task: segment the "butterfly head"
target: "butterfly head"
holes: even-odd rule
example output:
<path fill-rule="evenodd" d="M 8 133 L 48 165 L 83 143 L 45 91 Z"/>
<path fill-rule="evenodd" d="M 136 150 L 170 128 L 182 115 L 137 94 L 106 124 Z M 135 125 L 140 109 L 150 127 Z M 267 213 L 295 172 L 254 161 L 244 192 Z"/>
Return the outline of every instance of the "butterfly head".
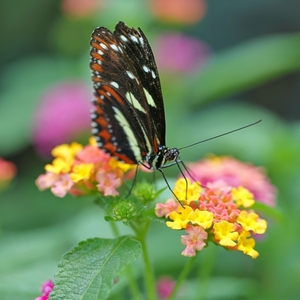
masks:
<path fill-rule="evenodd" d="M 179 157 L 180 151 L 176 148 L 171 148 L 164 146 L 160 146 L 158 147 L 158 151 L 157 153 L 153 153 L 147 156 L 146 155 L 146 160 L 149 165 L 151 169 L 155 170 L 155 169 L 159 170 L 171 164 L 176 161 Z"/>

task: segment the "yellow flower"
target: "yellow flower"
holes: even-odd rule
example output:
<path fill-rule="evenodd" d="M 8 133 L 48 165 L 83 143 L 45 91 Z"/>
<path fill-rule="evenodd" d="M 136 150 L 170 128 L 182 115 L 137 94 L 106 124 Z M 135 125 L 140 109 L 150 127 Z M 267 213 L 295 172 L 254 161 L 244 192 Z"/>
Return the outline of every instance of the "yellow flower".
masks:
<path fill-rule="evenodd" d="M 220 221 L 222 222 L 215 223 L 213 227 L 214 229 L 215 238 L 218 242 L 219 244 L 223 246 L 232 247 L 236 245 L 236 242 L 234 242 L 238 237 L 238 232 L 234 232 L 235 228 L 234 224 L 230 223 L 226 221 Z"/>
<path fill-rule="evenodd" d="M 94 136 L 93 136 L 89 138 L 89 144 L 95 147 L 97 147 L 97 142 Z"/>
<path fill-rule="evenodd" d="M 79 165 L 74 165 L 72 173 L 70 174 L 72 181 L 76 183 L 77 182 L 84 179 L 90 179 L 94 166 L 93 164 L 81 164 Z"/>
<path fill-rule="evenodd" d="M 123 162 L 119 161 L 116 159 L 112 157 L 113 158 L 110 158 L 109 164 L 112 169 L 117 169 L 117 168 L 123 171 L 123 172 L 127 172 L 129 170 L 133 168 L 136 168 L 136 165 L 133 165 L 127 164 Z"/>
<path fill-rule="evenodd" d="M 60 157 L 56 157 L 52 162 L 52 164 L 49 164 L 45 165 L 45 169 L 47 172 L 51 172 L 57 174 L 63 173 L 67 173 L 70 171 L 71 167 L 72 161 L 68 161 Z"/>
<path fill-rule="evenodd" d="M 248 190 L 245 188 L 241 186 L 237 187 L 239 188 L 233 188 L 231 193 L 232 193 L 233 198 L 235 201 L 238 207 L 242 206 L 246 208 L 248 208 L 252 206 L 255 202 L 253 194 Z"/>
<path fill-rule="evenodd" d="M 265 220 L 261 219 L 259 219 L 259 217 L 256 213 L 244 211 L 242 211 L 239 215 L 236 222 L 243 226 L 244 230 L 249 231 L 253 231 L 254 233 L 261 234 L 265 233 L 267 227 L 267 223 Z"/>
<path fill-rule="evenodd" d="M 213 218 L 214 217 L 212 213 L 207 211 L 201 211 L 198 209 L 193 210 L 190 206 L 179 206 L 177 210 L 170 213 L 169 218 L 174 221 L 167 221 L 166 224 L 169 227 L 176 230 L 181 229 L 185 229 L 189 223 L 190 223 L 201 226 L 205 229 L 209 228 L 212 226 Z"/>
<path fill-rule="evenodd" d="M 167 221 L 166 224 L 169 227 L 173 229 L 179 230 L 180 229 L 186 228 L 188 224 L 190 221 L 190 216 L 193 212 L 193 210 L 191 207 L 187 206 L 184 207 L 184 208 L 181 206 L 178 207 L 178 212 L 176 211 L 171 212 L 171 213 L 169 216 L 170 219 L 174 221 Z"/>
<path fill-rule="evenodd" d="M 175 186 L 173 190 L 175 194 L 179 200 L 186 200 L 187 204 L 188 204 L 192 201 L 194 201 L 198 200 L 202 189 L 199 183 L 195 182 L 191 183 L 189 179 L 187 177 L 187 181 L 183 178 L 179 178 L 176 182 Z"/>
<path fill-rule="evenodd" d="M 202 211 L 198 209 L 197 209 L 191 213 L 190 218 L 191 223 L 196 224 L 204 228 L 205 229 L 210 228 L 212 225 L 213 220 L 214 216 L 213 213 L 212 213 L 208 211 Z"/>
<path fill-rule="evenodd" d="M 247 238 L 250 237 L 250 233 L 246 231 L 243 231 L 240 235 L 238 239 L 238 250 L 242 251 L 245 254 L 250 256 L 254 259 L 258 257 L 257 256 L 260 254 L 255 250 L 253 249 L 255 245 L 255 240 L 252 238 Z"/>
<path fill-rule="evenodd" d="M 64 173 L 68 173 L 71 169 L 71 166 L 73 163 L 75 155 L 82 149 L 82 145 L 78 143 L 74 142 L 73 143 L 69 145 L 67 144 L 63 144 L 56 147 L 52 149 L 52 154 L 55 158 L 52 162 L 52 164 L 48 164 L 45 166 L 45 170 L 49 172 L 52 172 L 56 174 Z"/>
<path fill-rule="evenodd" d="M 52 149 L 51 153 L 53 157 L 61 157 L 68 161 L 69 160 L 73 160 L 75 156 L 78 152 L 82 150 L 83 146 L 80 144 L 76 142 L 72 142 L 69 146 L 69 144 L 63 144 L 56 147 Z"/>

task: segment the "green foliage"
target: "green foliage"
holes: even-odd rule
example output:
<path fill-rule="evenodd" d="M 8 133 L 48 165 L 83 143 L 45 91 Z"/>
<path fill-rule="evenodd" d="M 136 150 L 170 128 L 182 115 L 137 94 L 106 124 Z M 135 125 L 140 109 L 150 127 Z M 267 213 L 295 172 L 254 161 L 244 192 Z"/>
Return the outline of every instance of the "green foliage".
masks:
<path fill-rule="evenodd" d="M 197 288 L 207 288 L 207 299 L 297 299 L 300 293 L 298 280 L 300 276 L 299 255 L 299 205 L 300 121 L 285 121 L 273 100 L 275 86 L 281 83 L 283 92 L 281 102 L 291 117 L 298 109 L 284 95 L 290 93 L 297 102 L 300 61 L 300 45 L 298 4 L 281 1 L 235 1 L 230 4 L 217 1 L 207 1 L 209 8 L 203 22 L 191 26 L 179 27 L 158 22 L 152 15 L 145 1 L 106 1 L 112 3 L 85 20 L 64 15 L 49 1 L 30 0 L 25 6 L 20 0 L 18 5 L 14 2 L 2 1 L 1 19 L 7 22 L 1 28 L 5 33 L 1 56 L 0 127 L 0 155 L 11 157 L 18 166 L 18 175 L 10 187 L 0 195 L 0 296 L 0 300 L 33 299 L 40 294 L 39 288 L 42 282 L 52 278 L 62 254 L 78 243 L 80 244 L 66 254 L 60 264 L 56 279 L 55 295 L 50 299 L 102 299 L 109 294 L 117 300 L 122 293 L 128 295 L 128 282 L 120 275 L 120 283 L 112 285 L 125 266 L 131 265 L 133 281 L 140 277 L 142 269 L 138 261 L 132 263 L 141 253 L 140 244 L 126 235 L 132 234 L 127 226 L 120 226 L 119 233 L 123 237 L 115 239 L 108 222 L 104 221 L 104 213 L 98 208 L 85 209 L 94 205 L 90 199 L 54 198 L 49 192 L 39 193 L 33 182 L 43 170 L 44 162 L 30 148 L 32 144 L 32 130 L 36 110 L 42 94 L 56 83 L 76 78 L 90 82 L 88 63 L 89 33 L 97 26 L 103 25 L 111 28 L 122 18 L 128 25 L 142 28 L 151 42 L 160 34 L 169 29 L 188 33 L 196 32 L 196 36 L 210 42 L 214 53 L 206 65 L 194 74 L 161 74 L 166 111 L 167 129 L 167 145 L 180 147 L 236 128 L 263 118 L 262 123 L 249 129 L 181 151 L 181 157 L 185 162 L 196 161 L 209 153 L 228 154 L 264 167 L 278 190 L 278 208 L 272 209 L 258 203 L 256 208 L 270 219 L 264 240 L 256 244 L 261 256 L 255 261 L 228 251 L 217 250 L 207 287 L 196 279 L 208 260 L 205 254 L 196 261 L 190 277 L 185 282 L 183 298 L 197 298 Z M 183 247 L 179 243 L 181 232 L 171 232 L 159 222 L 152 222 L 147 239 L 151 260 L 156 277 L 167 275 L 177 279 L 187 259 L 180 256 Z M 153 210 L 145 209 L 145 204 L 156 196 L 149 185 L 137 189 L 137 198 L 144 194 L 144 203 L 134 207 L 134 213 L 142 213 L 147 221 L 154 219 Z M 123 200 L 108 220 L 126 220 L 131 209 Z M 265 91 L 259 102 L 269 99 L 269 108 L 252 104 L 258 99 L 245 96 L 246 92 Z M 171 186 L 179 171 L 175 166 L 164 170 Z M 165 200 L 171 196 L 166 188 L 160 197 Z M 143 177 L 151 181 L 152 175 L 139 173 L 137 178 Z M 159 187 L 165 188 L 165 181 L 156 181 Z M 148 224 L 135 222 L 137 229 Z M 213 251 L 213 245 L 204 250 L 209 254 Z M 290 91 L 291 81 L 297 88 Z M 245 104 L 246 97 L 253 102 Z"/>
<path fill-rule="evenodd" d="M 58 271 L 55 277 L 55 287 L 49 299 L 53 300 L 67 299 L 96 300 L 107 299 L 113 284 L 119 274 L 126 266 L 134 261 L 141 253 L 141 248 L 138 242 L 128 237 L 123 237 L 112 240 L 95 238 L 82 242 L 64 256 L 58 267 Z"/>

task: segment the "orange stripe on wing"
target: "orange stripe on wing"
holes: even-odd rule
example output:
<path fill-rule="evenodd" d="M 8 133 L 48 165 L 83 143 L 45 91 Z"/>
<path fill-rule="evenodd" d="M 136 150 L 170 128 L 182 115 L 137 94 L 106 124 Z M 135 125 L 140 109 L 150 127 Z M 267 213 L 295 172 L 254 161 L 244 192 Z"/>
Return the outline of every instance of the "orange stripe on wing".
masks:
<path fill-rule="evenodd" d="M 95 71 L 102 72 L 103 70 L 103 69 L 99 64 L 95 63 L 91 63 L 90 66 L 93 71 Z"/>
<path fill-rule="evenodd" d="M 122 104 L 124 104 L 124 100 L 123 99 L 114 89 L 109 86 L 103 86 L 103 88 L 106 92 L 110 93 L 121 106 L 125 106 Z"/>

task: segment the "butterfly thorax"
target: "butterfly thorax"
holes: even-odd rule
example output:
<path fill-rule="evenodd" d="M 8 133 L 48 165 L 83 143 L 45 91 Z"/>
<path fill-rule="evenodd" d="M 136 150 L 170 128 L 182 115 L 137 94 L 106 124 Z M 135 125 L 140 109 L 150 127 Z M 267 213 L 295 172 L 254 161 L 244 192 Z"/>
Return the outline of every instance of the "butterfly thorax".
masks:
<path fill-rule="evenodd" d="M 164 146 L 158 146 L 158 152 L 156 153 L 152 153 L 146 156 L 145 161 L 149 164 L 150 168 L 150 169 L 155 170 L 155 169 L 159 170 L 162 168 L 169 162 L 171 163 L 177 160 L 179 156 L 179 150 L 176 148 L 171 148 Z"/>

